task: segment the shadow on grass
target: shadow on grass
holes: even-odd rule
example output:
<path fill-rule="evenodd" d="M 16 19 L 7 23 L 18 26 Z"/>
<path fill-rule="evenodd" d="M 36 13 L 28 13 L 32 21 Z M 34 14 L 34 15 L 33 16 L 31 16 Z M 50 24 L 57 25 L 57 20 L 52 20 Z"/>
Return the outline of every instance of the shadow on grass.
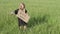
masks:
<path fill-rule="evenodd" d="M 42 16 L 39 16 L 30 18 L 28 25 L 28 27 L 32 27 L 39 24 L 47 23 L 49 18 L 49 15 L 45 15 L 41 17 Z"/>

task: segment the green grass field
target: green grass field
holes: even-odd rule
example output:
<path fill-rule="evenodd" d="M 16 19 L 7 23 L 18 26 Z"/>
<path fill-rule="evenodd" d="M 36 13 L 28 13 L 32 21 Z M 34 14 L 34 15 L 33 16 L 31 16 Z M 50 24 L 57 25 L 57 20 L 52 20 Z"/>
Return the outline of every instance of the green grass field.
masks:
<path fill-rule="evenodd" d="M 28 10 L 28 14 L 29 14 L 31 18 L 29 22 L 28 23 L 28 27 L 26 31 L 24 32 L 21 30 L 19 30 L 18 25 L 18 21 L 16 16 L 15 15 L 11 15 L 10 12 L 13 11 L 18 8 L 20 2 L 22 2 L 22 0 L 0 0 L 0 34 L 60 34 L 60 0 L 23 0 L 23 1 L 26 5 L 26 9 Z"/>

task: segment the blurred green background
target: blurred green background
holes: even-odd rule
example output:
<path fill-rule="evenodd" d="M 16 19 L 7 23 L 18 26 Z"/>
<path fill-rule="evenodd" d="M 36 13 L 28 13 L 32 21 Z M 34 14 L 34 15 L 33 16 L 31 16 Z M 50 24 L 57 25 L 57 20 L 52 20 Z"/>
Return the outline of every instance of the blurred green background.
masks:
<path fill-rule="evenodd" d="M 60 34 L 60 0 L 0 0 L 0 34 Z M 31 17 L 28 23 L 28 27 L 26 31 L 24 32 L 20 30 L 19 31 L 18 25 L 18 21 L 16 16 L 15 15 L 11 15 L 10 13 L 18 8 L 19 4 L 23 1 L 25 3 L 27 11 L 28 11 L 28 13 L 30 16 Z"/>

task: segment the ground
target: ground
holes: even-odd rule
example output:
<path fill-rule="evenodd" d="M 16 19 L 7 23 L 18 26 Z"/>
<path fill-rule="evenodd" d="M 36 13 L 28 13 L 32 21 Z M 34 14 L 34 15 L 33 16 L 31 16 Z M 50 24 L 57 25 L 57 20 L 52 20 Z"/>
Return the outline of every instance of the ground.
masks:
<path fill-rule="evenodd" d="M 19 30 L 18 25 L 17 17 L 14 15 L 9 14 L 16 9 L 18 8 L 20 2 L 22 2 L 22 1 L 22 0 L 0 0 L 0 34 L 60 34 L 60 0 L 23 0 L 23 1 L 25 4 L 26 4 L 26 8 L 28 11 L 28 13 L 30 16 L 31 17 L 28 23 L 28 27 L 26 31 L 24 32 L 21 30 Z"/>

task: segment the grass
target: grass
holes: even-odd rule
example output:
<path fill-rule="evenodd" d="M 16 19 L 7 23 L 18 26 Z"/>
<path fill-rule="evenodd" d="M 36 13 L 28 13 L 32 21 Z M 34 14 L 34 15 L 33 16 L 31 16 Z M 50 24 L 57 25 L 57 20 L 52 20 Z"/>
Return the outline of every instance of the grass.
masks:
<path fill-rule="evenodd" d="M 0 34 L 60 34 L 60 1 L 59 3 L 60 0 L 23 0 L 23 1 L 25 4 L 26 4 L 26 8 L 28 11 L 28 13 L 31 17 L 30 21 L 28 23 L 28 27 L 26 31 L 24 32 L 18 29 L 18 23 L 17 19 L 15 15 L 11 15 L 10 12 L 13 11 L 18 8 L 20 2 L 22 2 L 22 1 L 22 0 L 0 0 Z"/>

